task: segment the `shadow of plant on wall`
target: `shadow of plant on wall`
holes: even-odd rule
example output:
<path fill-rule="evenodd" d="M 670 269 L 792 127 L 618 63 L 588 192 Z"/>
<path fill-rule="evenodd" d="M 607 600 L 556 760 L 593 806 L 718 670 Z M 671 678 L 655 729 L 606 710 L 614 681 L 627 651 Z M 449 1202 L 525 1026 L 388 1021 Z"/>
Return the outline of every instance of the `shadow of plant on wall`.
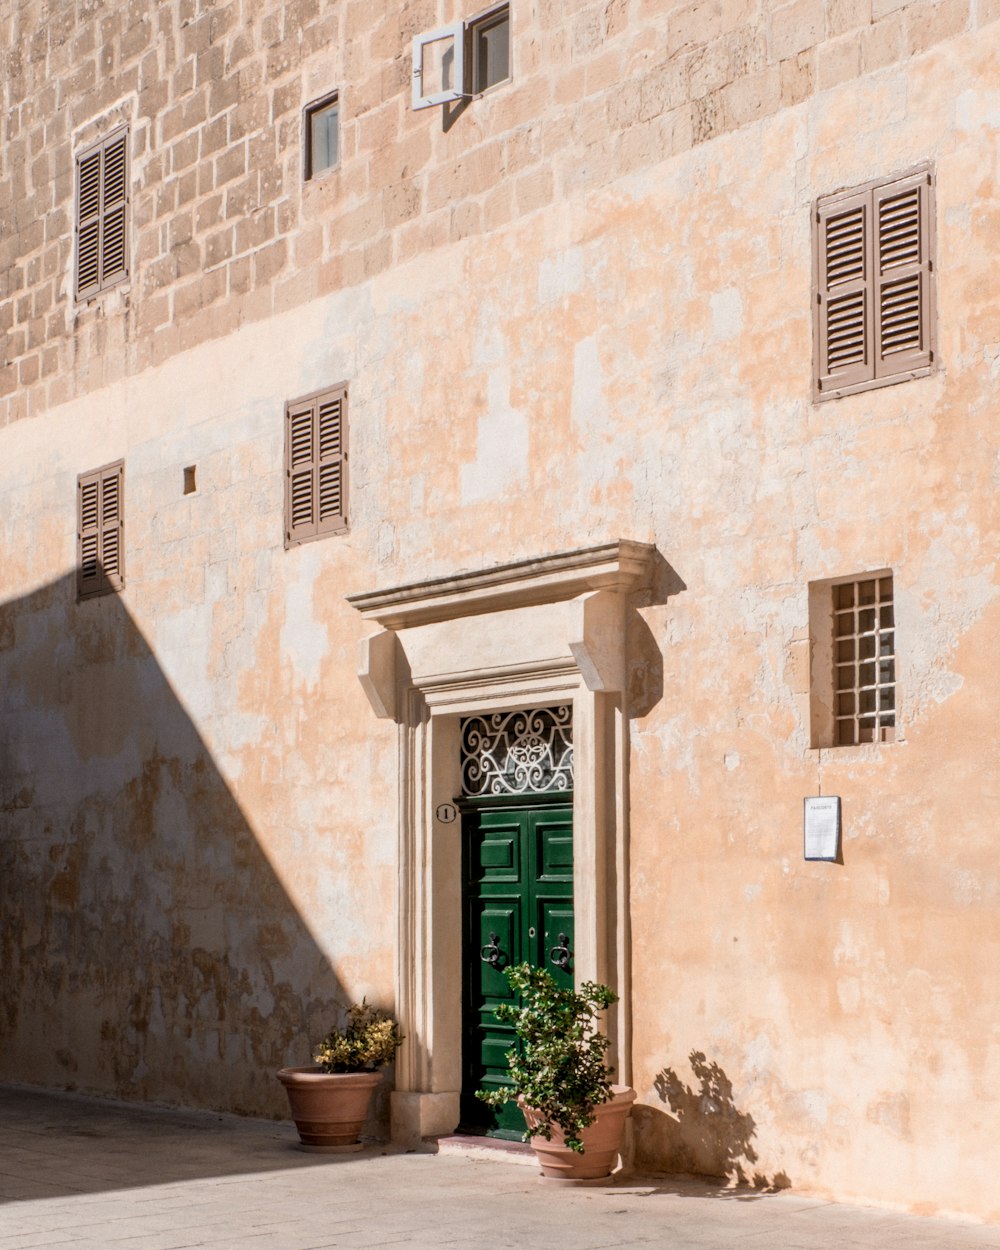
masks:
<path fill-rule="evenodd" d="M 759 1158 L 752 1142 L 757 1132 L 755 1122 L 750 1113 L 739 1110 L 734 1101 L 732 1083 L 722 1067 L 698 1051 L 691 1051 L 689 1061 L 698 1088 L 685 1083 L 672 1068 L 665 1068 L 653 1079 L 656 1092 L 676 1118 L 673 1165 L 681 1170 L 703 1176 L 724 1177 L 740 1186 L 748 1186 L 762 1192 L 776 1192 L 790 1187 L 791 1181 L 784 1172 L 777 1172 L 770 1178 L 754 1167 Z"/>

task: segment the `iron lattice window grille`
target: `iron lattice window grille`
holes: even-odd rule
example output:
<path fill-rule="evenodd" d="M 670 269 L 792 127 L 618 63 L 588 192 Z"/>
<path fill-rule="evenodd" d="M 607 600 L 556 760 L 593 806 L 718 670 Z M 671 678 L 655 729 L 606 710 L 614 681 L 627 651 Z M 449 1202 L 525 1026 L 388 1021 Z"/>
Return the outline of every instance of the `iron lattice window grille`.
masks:
<path fill-rule="evenodd" d="M 895 631 L 892 574 L 836 584 L 832 588 L 834 699 L 834 745 L 894 741 L 896 714 Z"/>
<path fill-rule="evenodd" d="M 913 172 L 819 199 L 814 216 L 814 324 L 815 358 L 814 398 L 827 399 L 928 374 L 935 365 L 934 210 L 934 175 L 927 166 Z"/>
<path fill-rule="evenodd" d="M 468 797 L 570 792 L 573 784 L 572 705 L 561 705 L 555 707 L 478 715 L 462 719 L 461 725 L 461 761 L 463 793 Z"/>
<path fill-rule="evenodd" d="M 286 404 L 285 415 L 285 547 L 347 530 L 347 384 L 340 385 Z"/>
<path fill-rule="evenodd" d="M 412 108 L 419 109 L 444 104 L 478 95 L 510 78 L 510 4 L 494 5 L 471 18 L 414 37 L 412 47 L 413 73 Z"/>
<path fill-rule="evenodd" d="M 77 541 L 77 585 L 79 599 L 120 591 L 124 586 L 125 551 L 124 546 L 124 462 L 120 460 L 99 469 L 78 476 L 77 501 L 78 536 Z"/>
<path fill-rule="evenodd" d="M 304 177 L 307 181 L 337 167 L 339 163 L 339 92 L 333 92 L 307 105 L 304 111 Z"/>
<path fill-rule="evenodd" d="M 121 128 L 76 157 L 76 298 L 83 301 L 124 280 L 128 275 L 128 248 L 127 243 L 129 195 L 128 128 Z"/>

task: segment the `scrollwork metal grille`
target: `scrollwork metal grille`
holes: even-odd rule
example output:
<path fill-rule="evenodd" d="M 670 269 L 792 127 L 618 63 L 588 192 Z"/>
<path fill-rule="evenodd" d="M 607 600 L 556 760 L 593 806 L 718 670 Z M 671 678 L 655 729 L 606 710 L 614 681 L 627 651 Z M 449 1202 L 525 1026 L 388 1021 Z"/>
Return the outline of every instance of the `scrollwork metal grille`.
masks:
<path fill-rule="evenodd" d="M 556 707 L 487 714 L 465 718 L 461 724 L 461 745 L 463 793 L 472 796 L 554 793 L 572 790 L 573 779 L 572 706 L 562 705 Z"/>

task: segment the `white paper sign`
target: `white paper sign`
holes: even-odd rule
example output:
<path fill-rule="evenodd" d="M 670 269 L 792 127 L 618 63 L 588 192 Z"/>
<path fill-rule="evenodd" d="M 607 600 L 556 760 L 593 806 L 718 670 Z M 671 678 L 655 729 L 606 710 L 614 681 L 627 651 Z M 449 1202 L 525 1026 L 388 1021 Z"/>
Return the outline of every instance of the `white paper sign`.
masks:
<path fill-rule="evenodd" d="M 837 861 L 839 853 L 841 822 L 841 802 L 838 796 L 824 797 L 808 797 L 804 799 L 804 859 L 809 860 Z"/>

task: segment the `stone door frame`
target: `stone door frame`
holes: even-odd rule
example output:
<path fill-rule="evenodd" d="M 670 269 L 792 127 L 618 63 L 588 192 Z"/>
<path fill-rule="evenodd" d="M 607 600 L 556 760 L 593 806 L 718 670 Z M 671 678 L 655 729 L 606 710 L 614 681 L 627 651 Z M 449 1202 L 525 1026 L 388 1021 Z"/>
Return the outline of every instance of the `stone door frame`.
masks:
<path fill-rule="evenodd" d="M 352 606 L 382 629 L 362 641 L 359 677 L 375 713 L 398 725 L 398 885 L 396 903 L 396 1009 L 407 1039 L 398 1055 L 392 1107 L 393 1139 L 413 1146 L 423 1137 L 452 1132 L 458 1123 L 461 1082 L 461 821 L 446 819 L 461 789 L 459 735 L 460 718 L 473 714 L 572 703 L 574 729 L 574 894 L 577 979 L 606 981 L 621 997 L 608 1026 L 619 1080 L 630 1081 L 630 947 L 628 917 L 628 729 L 624 699 L 626 597 L 648 583 L 655 549 L 645 544 L 621 541 L 349 597 Z"/>

